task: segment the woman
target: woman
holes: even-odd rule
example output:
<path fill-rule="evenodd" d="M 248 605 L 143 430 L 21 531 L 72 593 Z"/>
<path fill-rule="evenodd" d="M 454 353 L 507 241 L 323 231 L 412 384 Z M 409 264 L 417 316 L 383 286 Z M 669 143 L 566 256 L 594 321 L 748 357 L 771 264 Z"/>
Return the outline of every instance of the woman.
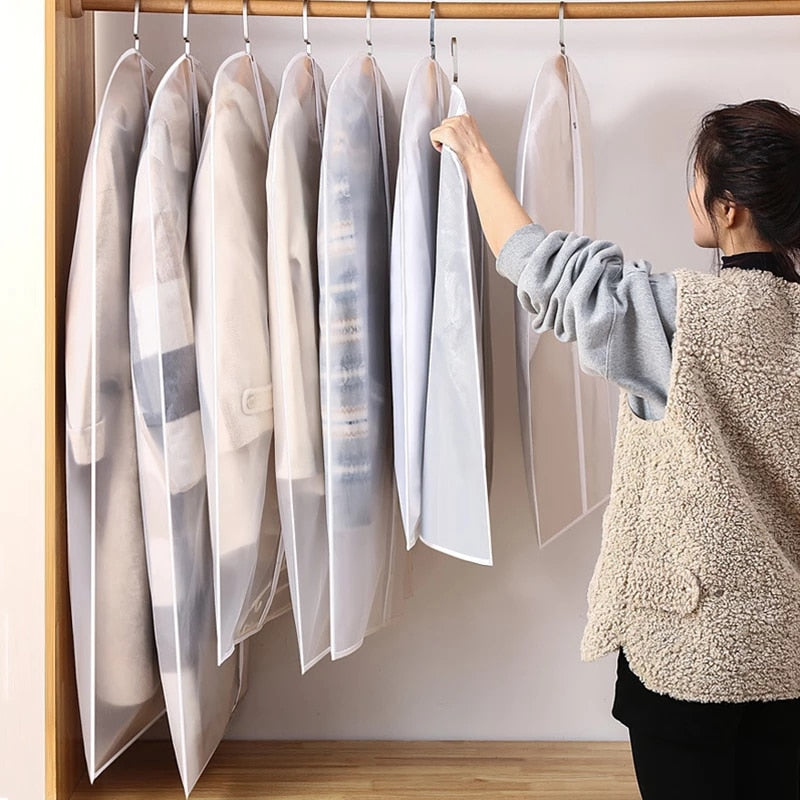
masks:
<path fill-rule="evenodd" d="M 430 133 L 434 147 L 451 146 L 464 165 L 498 271 L 515 283 L 536 331 L 553 330 L 559 341 L 577 340 L 583 370 L 609 378 L 627 392 L 621 400 L 610 504 L 604 515 L 601 553 L 589 589 L 588 619 L 581 652 L 586 661 L 617 650 L 619 662 L 613 716 L 628 726 L 637 778 L 643 799 L 800 798 L 800 331 L 800 280 L 794 266 L 800 247 L 800 116 L 778 102 L 757 100 L 712 111 L 701 121 L 692 155 L 694 182 L 688 195 L 695 244 L 723 252 L 717 276 L 685 271 L 652 275 L 649 262 L 625 262 L 618 246 L 569 233 L 543 231 L 519 205 L 470 116 L 449 118 Z"/>

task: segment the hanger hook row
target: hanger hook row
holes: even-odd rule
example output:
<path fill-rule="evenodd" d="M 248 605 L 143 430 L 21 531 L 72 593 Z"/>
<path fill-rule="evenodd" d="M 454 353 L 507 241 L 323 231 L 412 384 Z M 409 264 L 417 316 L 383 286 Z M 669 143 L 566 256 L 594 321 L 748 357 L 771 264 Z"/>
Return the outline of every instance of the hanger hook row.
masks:
<path fill-rule="evenodd" d="M 245 51 L 249 57 L 251 54 L 251 45 L 249 29 L 249 9 L 248 4 L 249 0 L 242 0 L 242 11 L 243 35 L 245 46 Z"/>
<path fill-rule="evenodd" d="M 436 0 L 431 0 L 430 5 L 430 31 L 429 35 L 430 51 L 430 58 L 435 61 L 436 55 L 435 32 L 436 8 Z"/>
<path fill-rule="evenodd" d="M 303 0 L 302 14 L 303 22 L 303 39 L 306 46 L 306 51 L 308 56 L 311 56 L 312 50 L 308 32 L 308 10 L 309 0 Z"/>
<path fill-rule="evenodd" d="M 366 42 L 368 55 L 373 55 L 373 46 L 371 33 L 372 11 L 372 0 L 366 0 L 366 13 L 367 31 Z"/>
<path fill-rule="evenodd" d="M 185 47 L 185 55 L 189 57 L 191 50 L 191 44 L 189 36 L 189 22 L 190 0 L 185 0 L 183 14 L 183 39 Z"/>
<path fill-rule="evenodd" d="M 565 43 L 565 36 L 564 32 L 565 28 L 565 4 L 564 0 L 560 0 L 559 5 L 558 19 L 559 21 L 559 43 L 561 54 L 564 55 L 566 50 Z"/>
<path fill-rule="evenodd" d="M 140 13 L 140 0 L 135 0 L 133 22 L 133 32 L 134 48 L 136 52 L 140 52 L 140 37 L 139 33 Z"/>
<path fill-rule="evenodd" d="M 451 38 L 450 49 L 453 62 L 453 82 L 455 85 L 458 81 L 458 62 L 457 39 L 454 35 Z"/>

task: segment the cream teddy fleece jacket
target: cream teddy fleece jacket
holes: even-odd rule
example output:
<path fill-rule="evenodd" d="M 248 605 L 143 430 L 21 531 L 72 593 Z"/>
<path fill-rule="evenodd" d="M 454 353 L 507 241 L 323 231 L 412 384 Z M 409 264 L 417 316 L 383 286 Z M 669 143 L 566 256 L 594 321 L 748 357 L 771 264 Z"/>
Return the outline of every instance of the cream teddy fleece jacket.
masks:
<path fill-rule="evenodd" d="M 800 698 L 800 346 L 800 286 L 766 272 L 731 268 L 716 276 L 678 270 L 676 329 L 667 405 L 661 421 L 640 420 L 626 403 L 621 403 L 610 502 L 604 516 L 601 552 L 589 590 L 588 620 L 582 644 L 582 658 L 592 660 L 622 646 L 635 673 L 649 689 L 681 699 L 714 702 Z"/>
<path fill-rule="evenodd" d="M 590 586 L 588 620 L 581 655 L 589 661 L 623 646 L 634 671 L 649 689 L 685 700 L 732 702 L 800 697 L 800 380 L 800 286 L 760 270 L 725 269 L 719 277 L 683 271 L 667 276 L 651 276 L 648 264 L 625 263 L 614 244 L 587 241 L 568 233 L 547 234 L 533 224 L 515 233 L 498 259 L 498 270 L 519 285 L 518 293 L 543 329 L 552 329 L 561 340 L 583 339 L 582 366 L 614 380 L 618 372 L 635 385 L 619 384 L 638 393 L 620 406 L 611 500 L 604 516 L 601 554 Z M 613 359 L 614 320 L 630 321 L 630 336 L 616 337 L 628 356 Z M 666 387 L 666 407 L 649 388 Z M 677 309 L 670 315 L 670 293 L 674 286 Z M 655 361 L 640 358 L 646 349 L 655 350 Z M 611 319 L 604 334 L 598 317 Z M 644 369 L 631 369 L 636 357 Z"/>

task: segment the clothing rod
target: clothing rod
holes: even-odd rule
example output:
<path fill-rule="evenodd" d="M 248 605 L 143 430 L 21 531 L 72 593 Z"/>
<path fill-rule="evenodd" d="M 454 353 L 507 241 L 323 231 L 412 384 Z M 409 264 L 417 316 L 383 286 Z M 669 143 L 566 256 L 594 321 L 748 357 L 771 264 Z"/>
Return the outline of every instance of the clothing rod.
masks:
<path fill-rule="evenodd" d="M 629 2 L 564 2 L 564 17 L 570 19 L 618 19 L 777 16 L 800 15 L 800 0 L 678 0 L 671 2 L 633 0 Z M 556 19 L 559 15 L 559 2 L 449 2 L 445 0 L 435 4 L 437 19 Z M 359 0 L 308 0 L 308 16 L 361 18 L 366 16 L 366 3 Z M 392 0 L 376 0 L 372 5 L 372 18 L 429 18 L 430 2 L 396 2 Z M 303 0 L 249 0 L 249 13 L 253 15 L 274 16 L 302 16 Z M 72 0 L 67 6 L 73 16 L 79 16 L 84 11 L 134 11 L 135 0 Z M 242 0 L 190 0 L 190 12 L 196 14 L 242 15 Z M 141 12 L 146 13 L 181 13 L 184 7 L 184 0 L 141 0 Z"/>

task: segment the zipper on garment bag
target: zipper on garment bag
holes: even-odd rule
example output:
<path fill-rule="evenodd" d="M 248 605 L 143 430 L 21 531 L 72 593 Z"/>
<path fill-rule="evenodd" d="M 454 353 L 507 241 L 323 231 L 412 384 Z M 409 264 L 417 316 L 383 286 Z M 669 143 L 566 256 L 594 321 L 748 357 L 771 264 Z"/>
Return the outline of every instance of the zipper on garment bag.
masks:
<path fill-rule="evenodd" d="M 370 53 L 368 57 L 371 62 L 376 95 L 376 104 L 378 116 L 378 129 L 381 152 L 381 158 L 384 181 L 384 195 L 387 217 L 388 241 L 391 247 L 392 231 L 392 224 L 391 189 L 389 182 L 388 154 L 387 149 L 385 131 L 385 122 L 382 91 L 379 69 L 375 58 Z M 395 482 L 392 474 L 391 502 L 390 513 L 391 517 L 390 526 L 390 540 L 388 544 L 386 561 L 387 577 L 382 614 L 382 623 L 386 623 L 391 603 L 391 596 L 395 538 L 398 534 L 403 535 L 402 524 L 399 520 L 396 511 L 397 500 Z M 398 522 L 400 522 L 400 529 L 398 533 Z"/>
<path fill-rule="evenodd" d="M 577 102 L 574 83 L 572 78 L 569 57 L 562 53 L 566 70 L 569 119 L 572 154 L 573 214 L 575 231 L 581 235 L 585 233 L 584 229 L 585 223 L 582 150 L 577 124 Z M 570 346 L 572 352 L 573 372 L 577 418 L 578 448 L 582 509 L 584 515 L 588 510 L 588 495 L 586 470 L 585 425 L 581 392 L 581 374 L 577 344 L 573 342 Z"/>
<path fill-rule="evenodd" d="M 192 110 L 194 134 L 195 154 L 195 160 L 199 159 L 202 143 L 202 127 L 200 121 L 200 105 L 194 59 L 190 54 L 187 58 L 190 66 L 191 87 L 193 108 Z"/>
<path fill-rule="evenodd" d="M 266 138 L 267 152 L 271 143 L 271 134 L 261 78 L 259 71 L 258 65 L 254 58 L 251 54 L 247 54 L 251 67 L 263 126 Z"/>
<path fill-rule="evenodd" d="M 322 96 L 320 72 L 318 65 L 315 59 L 311 55 L 307 56 L 311 63 L 312 81 L 314 89 L 316 112 L 316 120 L 318 133 L 319 137 L 320 147 L 322 147 L 324 132 L 324 115 L 322 109 Z"/>
<path fill-rule="evenodd" d="M 376 102 L 378 117 L 378 128 L 382 159 L 382 167 L 384 178 L 384 190 L 389 236 L 389 240 L 391 240 L 392 225 L 391 190 L 389 182 L 388 156 L 386 143 L 384 113 L 381 81 L 379 75 L 377 63 L 373 55 L 368 56 L 371 62 L 376 94 Z"/>

